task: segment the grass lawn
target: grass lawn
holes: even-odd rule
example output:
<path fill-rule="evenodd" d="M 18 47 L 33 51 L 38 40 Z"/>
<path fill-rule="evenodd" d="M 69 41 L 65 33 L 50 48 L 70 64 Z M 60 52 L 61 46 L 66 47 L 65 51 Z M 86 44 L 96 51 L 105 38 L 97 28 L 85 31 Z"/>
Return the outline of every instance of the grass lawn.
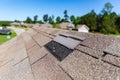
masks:
<path fill-rule="evenodd" d="M 111 36 L 115 36 L 120 37 L 120 33 L 118 34 L 110 34 Z"/>
<path fill-rule="evenodd" d="M 16 34 L 13 30 L 11 35 L 1 35 L 0 36 L 0 44 L 1 44 L 11 39 L 16 36 Z M 8 39 L 7 39 L 7 36 L 10 36 L 12 38 Z"/>

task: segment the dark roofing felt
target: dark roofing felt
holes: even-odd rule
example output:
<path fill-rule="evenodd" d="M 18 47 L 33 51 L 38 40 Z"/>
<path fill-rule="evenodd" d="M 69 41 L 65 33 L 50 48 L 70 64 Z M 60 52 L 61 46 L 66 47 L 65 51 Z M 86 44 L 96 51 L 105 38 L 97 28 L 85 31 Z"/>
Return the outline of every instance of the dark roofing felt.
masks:
<path fill-rule="evenodd" d="M 79 32 L 63 30 L 50 28 L 45 28 L 41 26 L 42 27 L 34 27 L 30 30 L 22 34 L 7 42 L 0 46 L 0 80 L 120 80 L 120 50 L 120 38 L 113 37 L 109 36 L 105 36 L 100 34 L 80 33 Z M 64 34 L 71 35 L 66 37 L 76 40 L 81 42 L 76 46 L 70 50 L 68 46 L 60 44 L 59 42 L 55 42 L 54 44 L 50 44 L 48 43 L 53 42 L 55 37 L 60 36 L 62 36 L 58 34 Z M 77 36 L 76 38 L 72 38 L 69 36 Z M 66 54 L 68 51 L 67 55 L 61 55 L 64 53 Z M 79 38 L 81 38 L 84 40 L 79 40 Z M 71 46 L 71 41 L 70 43 L 68 39 L 68 41 Z M 47 49 L 46 45 L 49 44 Z M 60 61 L 58 57 L 62 59 Z M 55 54 L 56 55 L 58 56 L 56 58 Z M 50 51 L 50 50 L 52 50 L 54 51 Z"/>

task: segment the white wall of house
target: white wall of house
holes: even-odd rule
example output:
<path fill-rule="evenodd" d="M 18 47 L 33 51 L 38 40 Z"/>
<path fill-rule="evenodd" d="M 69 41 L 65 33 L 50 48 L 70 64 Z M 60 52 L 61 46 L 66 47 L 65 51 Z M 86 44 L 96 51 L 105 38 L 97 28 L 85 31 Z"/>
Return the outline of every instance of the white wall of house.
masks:
<path fill-rule="evenodd" d="M 79 28 L 78 27 L 78 32 L 84 32 L 88 33 L 89 31 L 90 30 L 86 29 L 87 28 L 83 26 Z"/>

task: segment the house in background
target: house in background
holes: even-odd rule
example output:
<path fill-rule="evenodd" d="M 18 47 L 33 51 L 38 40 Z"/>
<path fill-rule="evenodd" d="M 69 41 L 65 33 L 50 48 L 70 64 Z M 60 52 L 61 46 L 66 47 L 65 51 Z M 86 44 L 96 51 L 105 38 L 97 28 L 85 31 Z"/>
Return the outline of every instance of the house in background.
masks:
<path fill-rule="evenodd" d="M 78 32 L 84 32 L 88 33 L 89 31 L 89 27 L 85 25 L 79 25 L 77 26 Z"/>
<path fill-rule="evenodd" d="M 67 26 L 67 29 L 71 30 L 75 28 L 75 25 L 71 23 L 70 22 Z"/>
<path fill-rule="evenodd" d="M 64 22 L 60 24 L 60 26 L 61 28 L 66 30 L 70 30 L 74 28 L 75 28 L 74 24 L 72 24 L 68 22 Z"/>
<path fill-rule="evenodd" d="M 14 22 L 10 24 L 13 26 L 21 26 L 21 24 L 17 22 Z"/>
<path fill-rule="evenodd" d="M 40 26 L 40 24 L 38 23 L 34 24 L 21 22 L 14 22 L 10 24 L 13 26 L 18 26 L 27 27 Z"/>

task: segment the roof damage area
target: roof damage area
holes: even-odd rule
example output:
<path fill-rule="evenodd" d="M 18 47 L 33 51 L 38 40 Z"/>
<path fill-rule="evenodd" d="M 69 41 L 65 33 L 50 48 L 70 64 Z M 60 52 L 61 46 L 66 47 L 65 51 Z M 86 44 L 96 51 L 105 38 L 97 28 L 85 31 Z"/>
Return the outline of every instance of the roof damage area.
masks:
<path fill-rule="evenodd" d="M 37 27 L 34 27 L 30 30 L 22 34 L 7 42 L 0 46 L 0 80 L 119 80 L 120 78 L 120 38 L 116 37 L 101 35 L 102 34 L 81 33 L 73 31 L 49 28 L 39 27 L 35 26 Z"/>

